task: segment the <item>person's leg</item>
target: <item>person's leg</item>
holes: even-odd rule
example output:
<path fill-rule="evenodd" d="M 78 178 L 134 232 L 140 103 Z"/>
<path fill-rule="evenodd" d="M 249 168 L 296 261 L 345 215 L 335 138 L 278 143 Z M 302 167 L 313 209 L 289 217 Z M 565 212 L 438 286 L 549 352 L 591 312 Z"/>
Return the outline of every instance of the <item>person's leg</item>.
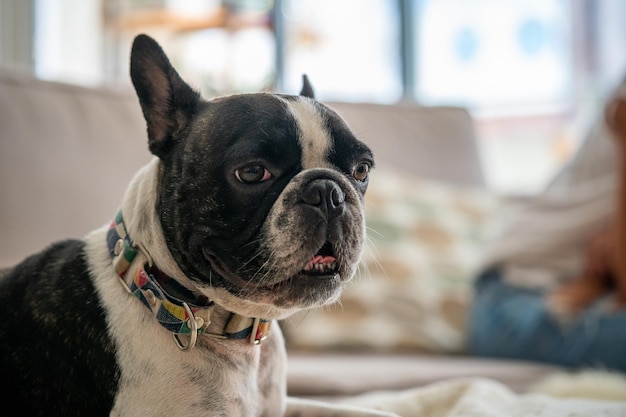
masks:
<path fill-rule="evenodd" d="M 626 371 L 626 310 L 610 311 L 603 302 L 598 302 L 567 322 L 557 319 L 546 308 L 543 293 L 510 286 L 503 282 L 497 270 L 491 270 L 482 275 L 477 281 L 475 297 L 470 315 L 469 348 L 474 355 L 513 358 L 541 361 L 571 367 L 595 366 Z"/>

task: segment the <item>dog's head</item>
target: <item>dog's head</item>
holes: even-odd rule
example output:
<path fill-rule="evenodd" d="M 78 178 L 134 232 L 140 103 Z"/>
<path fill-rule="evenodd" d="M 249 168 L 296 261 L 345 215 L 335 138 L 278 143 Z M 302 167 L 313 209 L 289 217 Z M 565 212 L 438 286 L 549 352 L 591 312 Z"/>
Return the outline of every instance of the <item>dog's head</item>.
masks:
<path fill-rule="evenodd" d="M 337 300 L 342 284 L 353 276 L 364 246 L 365 236 L 363 199 L 368 183 L 368 174 L 374 163 L 372 153 L 366 145 L 359 141 L 336 113 L 313 98 L 312 90 L 306 79 L 300 96 L 258 93 L 234 95 L 204 100 L 181 79 L 158 44 L 146 35 L 135 38 L 131 55 L 131 75 L 147 124 L 150 150 L 161 160 L 158 182 L 157 211 L 167 246 L 180 270 L 200 288 L 245 315 L 261 311 L 269 318 L 278 318 L 302 308 L 325 304 Z"/>

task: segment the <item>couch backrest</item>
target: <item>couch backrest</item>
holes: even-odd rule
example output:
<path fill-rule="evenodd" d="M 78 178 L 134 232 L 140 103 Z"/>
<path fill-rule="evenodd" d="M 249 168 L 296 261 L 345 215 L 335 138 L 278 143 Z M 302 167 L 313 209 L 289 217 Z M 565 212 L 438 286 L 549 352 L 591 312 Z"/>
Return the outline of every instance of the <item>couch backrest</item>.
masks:
<path fill-rule="evenodd" d="M 69 237 L 79 237 L 111 220 L 115 214 L 126 186 L 135 171 L 150 159 L 144 124 L 137 98 L 132 94 L 103 90 L 96 90 L 42 81 L 14 74 L 0 74 L 0 229 L 0 266 L 13 263 L 57 240 Z"/>
<path fill-rule="evenodd" d="M 379 168 L 392 168 L 399 172 L 442 181 L 461 186 L 482 187 L 486 185 L 478 148 L 474 132 L 473 120 L 465 108 L 446 106 L 422 106 L 414 104 L 404 104 L 394 105 L 339 103 L 326 103 L 343 116 L 357 136 L 373 149 Z"/>
<path fill-rule="evenodd" d="M 0 267 L 9 265 L 59 239 L 82 237 L 91 230 L 109 222 L 114 216 L 127 185 L 135 172 L 151 158 L 147 145 L 145 123 L 136 97 L 132 91 L 114 91 L 103 89 L 91 89 L 34 79 L 24 75 L 0 72 L 0 231 Z M 409 173 L 463 184 L 483 185 L 482 176 L 470 117 L 464 109 L 334 103 L 328 103 L 344 116 L 357 134 L 373 148 L 380 166 L 391 166 Z"/>

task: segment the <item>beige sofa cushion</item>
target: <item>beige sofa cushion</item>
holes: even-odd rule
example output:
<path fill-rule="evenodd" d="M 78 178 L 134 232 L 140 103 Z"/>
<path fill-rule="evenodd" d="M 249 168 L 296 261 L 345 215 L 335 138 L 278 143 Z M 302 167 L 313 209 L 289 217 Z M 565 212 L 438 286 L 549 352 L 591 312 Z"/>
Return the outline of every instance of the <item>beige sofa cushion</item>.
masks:
<path fill-rule="evenodd" d="M 475 136 L 473 121 L 467 110 L 461 107 L 443 106 L 422 106 L 415 104 L 404 104 L 392 105 L 343 103 L 331 102 L 327 104 L 344 117 L 357 136 L 372 148 L 379 166 L 421 178 L 433 179 L 455 185 L 481 187 L 486 186 L 479 150 Z"/>
<path fill-rule="evenodd" d="M 36 80 L 17 74 L 0 73 L 0 228 L 0 267 L 9 265 L 57 240 L 70 237 L 79 237 L 109 221 L 115 214 L 126 186 L 135 171 L 150 159 L 145 128 L 138 101 L 134 95 L 106 90 L 89 89 Z"/>

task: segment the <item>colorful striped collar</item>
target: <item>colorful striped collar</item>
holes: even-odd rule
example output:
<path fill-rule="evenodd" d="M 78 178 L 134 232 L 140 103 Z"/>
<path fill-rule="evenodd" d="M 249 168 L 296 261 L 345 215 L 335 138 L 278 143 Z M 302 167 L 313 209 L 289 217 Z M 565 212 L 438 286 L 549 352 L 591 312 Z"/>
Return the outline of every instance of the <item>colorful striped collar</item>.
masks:
<path fill-rule="evenodd" d="M 171 332 L 178 347 L 184 351 L 193 348 L 199 335 L 223 339 L 248 339 L 251 344 L 259 344 L 266 338 L 270 328 L 271 320 L 247 317 L 231 312 L 226 312 L 229 317 L 223 326 L 212 323 L 211 318 L 216 309 L 224 309 L 199 293 L 184 286 L 161 271 L 149 262 L 140 267 L 130 276 L 129 269 L 139 250 L 129 237 L 120 210 L 110 225 L 107 235 L 108 248 L 113 261 L 113 266 L 125 289 L 140 300 L 155 316 L 161 325 Z M 189 343 L 183 343 L 180 334 L 189 336 Z"/>

